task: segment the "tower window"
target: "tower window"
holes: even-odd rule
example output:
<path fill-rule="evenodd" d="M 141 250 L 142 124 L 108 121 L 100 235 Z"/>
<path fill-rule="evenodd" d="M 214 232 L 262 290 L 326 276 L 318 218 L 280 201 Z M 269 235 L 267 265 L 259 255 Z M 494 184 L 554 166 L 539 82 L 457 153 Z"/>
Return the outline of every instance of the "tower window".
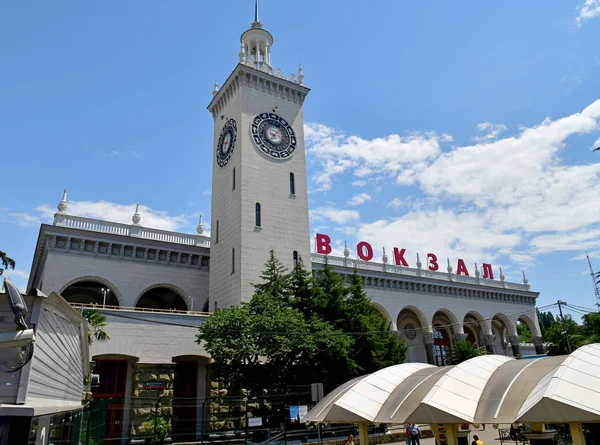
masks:
<path fill-rule="evenodd" d="M 293 266 L 294 270 L 299 268 L 299 256 L 297 251 L 293 251 Z"/>
<path fill-rule="evenodd" d="M 290 185 L 290 193 L 291 195 L 295 195 L 295 177 L 294 173 L 290 173 L 289 177 Z"/>
<path fill-rule="evenodd" d="M 219 239 L 219 220 L 217 220 L 216 223 L 216 227 L 215 244 L 218 243 Z"/>
<path fill-rule="evenodd" d="M 261 227 L 261 205 L 260 203 L 256 203 L 255 208 L 255 223 L 256 227 Z"/>
<path fill-rule="evenodd" d="M 234 274 L 235 272 L 235 248 L 232 248 L 232 260 L 231 273 Z"/>
<path fill-rule="evenodd" d="M 236 184 L 236 170 L 234 166 L 232 174 L 232 190 L 235 190 Z"/>

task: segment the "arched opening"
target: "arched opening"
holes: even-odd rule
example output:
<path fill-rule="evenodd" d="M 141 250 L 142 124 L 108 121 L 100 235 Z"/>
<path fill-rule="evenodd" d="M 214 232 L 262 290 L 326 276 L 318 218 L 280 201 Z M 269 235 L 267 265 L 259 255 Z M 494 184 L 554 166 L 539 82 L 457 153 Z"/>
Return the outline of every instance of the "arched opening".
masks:
<path fill-rule="evenodd" d="M 188 309 L 187 305 L 183 298 L 175 291 L 166 287 L 154 287 L 143 293 L 137 301 L 136 308 L 167 310 L 174 310 L 187 311 Z"/>
<path fill-rule="evenodd" d="M 515 335 L 513 327 L 509 319 L 503 314 L 496 314 L 493 318 L 491 323 L 492 327 L 492 332 L 495 336 L 496 340 L 494 346 L 494 351 L 497 353 L 501 353 L 502 350 L 507 356 L 510 348 L 510 336 Z"/>
<path fill-rule="evenodd" d="M 538 332 L 537 327 L 531 318 L 525 315 L 520 315 L 517 321 L 517 334 L 521 337 L 521 342 L 528 343 L 533 343 L 533 336 L 542 336 L 536 332 Z"/>
<path fill-rule="evenodd" d="M 450 311 L 443 309 L 436 311 L 432 319 L 433 335 L 434 357 L 437 366 L 444 366 L 450 363 L 450 350 L 452 346 L 452 335 L 458 331 L 458 323 L 456 317 Z"/>
<path fill-rule="evenodd" d="M 407 362 L 427 362 L 428 358 L 423 335 L 428 326 L 427 320 L 423 313 L 417 308 L 413 306 L 407 306 L 400 311 L 397 317 L 396 324 L 396 328 L 401 338 L 403 338 L 408 347 Z"/>
<path fill-rule="evenodd" d="M 466 336 L 467 341 L 473 344 L 480 345 L 480 346 L 484 344 L 484 319 L 478 312 L 472 311 L 465 315 L 463 322 L 463 329 Z"/>
<path fill-rule="evenodd" d="M 105 284 L 91 280 L 84 280 L 69 285 L 61 292 L 61 296 L 68 302 L 72 304 L 92 304 L 100 306 L 108 306 L 119 307 L 119 302 L 114 290 Z"/>

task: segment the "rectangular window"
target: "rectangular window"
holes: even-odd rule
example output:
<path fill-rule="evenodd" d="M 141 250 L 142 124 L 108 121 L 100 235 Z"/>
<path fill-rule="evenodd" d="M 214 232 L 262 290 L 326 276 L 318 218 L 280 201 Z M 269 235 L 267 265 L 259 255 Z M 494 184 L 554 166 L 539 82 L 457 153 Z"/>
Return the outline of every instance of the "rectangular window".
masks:
<path fill-rule="evenodd" d="M 299 256 L 297 251 L 293 251 L 293 266 L 294 270 L 298 268 L 299 266 Z"/>
<path fill-rule="evenodd" d="M 215 240 L 215 244 L 219 242 L 219 220 L 217 220 L 216 223 L 216 228 L 215 233 L 216 231 Z"/>
<path fill-rule="evenodd" d="M 260 203 L 256 203 L 255 208 L 255 226 L 257 227 L 261 227 L 261 205 Z"/>
<path fill-rule="evenodd" d="M 236 184 L 236 170 L 234 166 L 232 176 L 232 190 L 235 190 Z"/>
<path fill-rule="evenodd" d="M 290 183 L 290 193 L 291 195 L 295 195 L 295 177 L 294 173 L 290 173 L 290 179 L 289 177 Z"/>
<path fill-rule="evenodd" d="M 235 248 L 232 248 L 232 260 L 231 273 L 234 274 L 235 272 Z"/>

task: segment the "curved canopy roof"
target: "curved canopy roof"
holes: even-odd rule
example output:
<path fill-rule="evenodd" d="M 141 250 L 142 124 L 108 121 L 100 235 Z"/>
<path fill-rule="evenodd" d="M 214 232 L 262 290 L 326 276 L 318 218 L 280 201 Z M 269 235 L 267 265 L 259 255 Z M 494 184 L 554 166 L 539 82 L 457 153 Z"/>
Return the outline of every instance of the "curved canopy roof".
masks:
<path fill-rule="evenodd" d="M 302 419 L 306 422 L 355 423 L 362 422 L 385 423 L 500 423 L 527 422 L 554 423 L 600 421 L 600 343 L 581 347 L 569 356 L 548 357 L 525 360 L 516 360 L 505 356 L 487 355 L 471 359 L 456 366 L 438 367 L 426 364 L 411 363 L 392 366 L 368 375 L 353 379 L 330 393 Z"/>

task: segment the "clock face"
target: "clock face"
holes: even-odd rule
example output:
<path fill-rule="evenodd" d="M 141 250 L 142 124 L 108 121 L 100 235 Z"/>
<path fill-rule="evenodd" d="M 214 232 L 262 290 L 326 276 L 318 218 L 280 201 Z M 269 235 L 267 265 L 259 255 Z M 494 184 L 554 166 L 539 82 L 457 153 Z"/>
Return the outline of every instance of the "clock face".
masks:
<path fill-rule="evenodd" d="M 296 148 L 296 137 L 292 127 L 289 123 L 279 116 L 273 113 L 261 113 L 254 118 L 251 127 L 252 136 L 257 147 L 264 153 L 273 158 L 282 160 L 292 156 Z"/>
<path fill-rule="evenodd" d="M 237 125 L 235 119 L 230 119 L 225 123 L 217 143 L 216 154 L 216 159 L 217 163 L 220 167 L 224 167 L 227 164 L 234 149 L 237 136 Z"/>

